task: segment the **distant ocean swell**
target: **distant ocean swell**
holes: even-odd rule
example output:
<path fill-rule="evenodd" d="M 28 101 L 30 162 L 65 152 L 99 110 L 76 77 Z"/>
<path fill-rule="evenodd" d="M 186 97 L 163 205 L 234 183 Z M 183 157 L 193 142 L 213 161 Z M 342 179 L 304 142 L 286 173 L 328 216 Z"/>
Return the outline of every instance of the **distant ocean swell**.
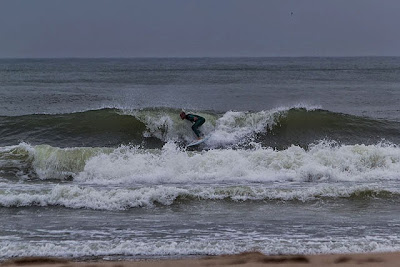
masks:
<path fill-rule="evenodd" d="M 154 108 L 141 110 L 102 109 L 68 114 L 41 114 L 20 116 L 0 117 L 0 146 L 13 145 L 23 142 L 34 144 L 46 144 L 58 147 L 115 147 L 121 145 L 140 145 L 145 148 L 160 148 L 168 141 L 184 143 L 192 140 L 194 136 L 188 123 L 179 119 L 179 109 Z M 257 142 L 263 146 L 284 149 L 294 144 L 305 147 L 314 142 L 323 139 L 333 140 L 347 144 L 375 144 L 383 139 L 394 143 L 400 143 L 400 138 L 397 134 L 400 130 L 400 122 L 372 119 L 322 110 L 316 107 L 298 106 L 290 108 L 279 108 L 271 110 L 254 112 L 246 111 L 231 111 L 221 114 L 208 111 L 196 112 L 206 118 L 207 123 L 202 127 L 202 131 L 211 136 L 207 148 L 246 147 L 252 142 Z"/>

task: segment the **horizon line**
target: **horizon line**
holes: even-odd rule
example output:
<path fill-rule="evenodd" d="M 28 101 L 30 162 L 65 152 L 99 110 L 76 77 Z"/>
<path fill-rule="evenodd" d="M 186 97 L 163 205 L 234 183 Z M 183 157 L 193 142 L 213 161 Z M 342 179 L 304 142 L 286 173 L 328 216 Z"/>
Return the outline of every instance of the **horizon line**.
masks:
<path fill-rule="evenodd" d="M 0 59 L 191 59 L 222 58 L 220 59 L 227 58 L 376 58 L 380 57 L 385 58 L 396 57 L 400 57 L 400 55 L 366 55 L 344 56 L 311 56 L 307 55 L 301 56 L 290 56 L 285 55 L 281 56 L 110 56 L 100 57 L 94 56 L 96 57 L 67 56 L 45 57 L 18 57 L 20 56 L 14 57 L 0 57 Z"/>

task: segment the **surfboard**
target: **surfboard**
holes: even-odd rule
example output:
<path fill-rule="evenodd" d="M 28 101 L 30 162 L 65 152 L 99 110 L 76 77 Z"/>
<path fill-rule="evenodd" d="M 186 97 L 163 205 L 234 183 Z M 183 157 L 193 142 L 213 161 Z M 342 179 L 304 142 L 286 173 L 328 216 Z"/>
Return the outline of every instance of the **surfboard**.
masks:
<path fill-rule="evenodd" d="M 208 140 L 209 136 L 205 136 L 205 137 L 199 140 L 196 140 L 188 144 L 186 147 L 190 147 L 198 145 Z"/>

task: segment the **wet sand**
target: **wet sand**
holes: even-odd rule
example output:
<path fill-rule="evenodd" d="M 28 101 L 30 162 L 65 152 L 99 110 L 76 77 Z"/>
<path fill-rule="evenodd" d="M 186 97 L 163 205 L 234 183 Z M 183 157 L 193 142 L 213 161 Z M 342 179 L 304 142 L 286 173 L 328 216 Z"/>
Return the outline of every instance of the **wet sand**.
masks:
<path fill-rule="evenodd" d="M 29 266 L 76 267 L 80 266 L 93 267 L 154 267 L 158 266 L 169 267 L 204 266 L 243 266 L 247 267 L 254 266 L 278 266 L 282 267 L 287 266 L 371 266 L 400 266 L 400 252 L 386 253 L 353 254 L 325 255 L 303 255 L 269 256 L 256 252 L 250 252 L 234 255 L 227 255 L 185 259 L 142 260 L 134 261 L 101 261 L 77 262 L 63 259 L 40 257 L 21 258 L 11 259 L 0 264 L 0 266 Z"/>

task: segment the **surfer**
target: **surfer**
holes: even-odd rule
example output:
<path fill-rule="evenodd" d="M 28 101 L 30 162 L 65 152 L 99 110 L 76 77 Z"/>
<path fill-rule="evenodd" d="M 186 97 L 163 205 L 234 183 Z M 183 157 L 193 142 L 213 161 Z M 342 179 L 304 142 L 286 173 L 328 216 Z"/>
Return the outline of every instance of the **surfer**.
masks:
<path fill-rule="evenodd" d="M 180 116 L 182 120 L 186 119 L 190 121 L 195 123 L 192 125 L 192 129 L 198 138 L 198 140 L 201 140 L 201 133 L 198 128 L 205 122 L 205 118 L 202 117 L 198 115 L 190 114 L 186 114 L 186 113 L 182 111 L 180 114 Z"/>

